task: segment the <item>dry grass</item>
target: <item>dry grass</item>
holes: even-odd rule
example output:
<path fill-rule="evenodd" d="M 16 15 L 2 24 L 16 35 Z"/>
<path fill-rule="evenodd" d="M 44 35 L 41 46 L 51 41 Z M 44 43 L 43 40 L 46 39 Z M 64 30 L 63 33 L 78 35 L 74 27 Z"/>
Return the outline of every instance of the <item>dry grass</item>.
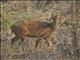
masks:
<path fill-rule="evenodd" d="M 52 59 L 57 60 L 80 60 L 80 22 L 79 18 L 80 20 L 79 14 L 80 10 L 79 6 L 80 8 L 80 1 L 78 2 L 74 1 L 76 2 L 70 1 L 53 1 L 49 2 L 51 1 L 46 2 L 46 1 L 41 2 L 35 1 L 37 2 L 33 1 L 9 1 L 5 2 L 1 2 L 1 13 L 0 11 L 1 16 L 0 20 L 1 28 L 1 33 L 0 31 L 1 39 L 1 54 L 2 60 L 15 60 L 13 59 L 18 60 L 54 60 Z M 53 13 L 58 16 L 58 21 L 56 27 L 56 29 L 55 34 L 54 32 L 52 36 L 53 46 L 50 48 L 48 47 L 45 41 L 46 40 L 43 40 L 39 43 L 41 44 L 36 52 L 35 50 L 34 52 L 34 49 L 36 38 L 25 38 L 24 44 L 20 46 L 18 43 L 20 42 L 16 42 L 14 47 L 11 47 L 11 40 L 14 36 L 14 34 L 11 34 L 10 31 L 10 26 L 15 22 L 21 20 L 38 20 L 42 21 L 51 22 L 51 20 L 49 20 L 49 19 L 51 15 L 52 12 Z"/>

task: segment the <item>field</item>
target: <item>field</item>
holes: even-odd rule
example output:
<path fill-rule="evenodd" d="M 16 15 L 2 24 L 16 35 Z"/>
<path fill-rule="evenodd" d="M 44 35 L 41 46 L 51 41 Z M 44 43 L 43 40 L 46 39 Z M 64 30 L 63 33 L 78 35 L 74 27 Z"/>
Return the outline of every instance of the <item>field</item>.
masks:
<path fill-rule="evenodd" d="M 1 8 L 0 15 L 0 22 L 1 28 L 0 26 L 1 31 L 0 29 L 0 33 L 1 39 L 0 37 L 1 45 L 1 50 L 0 48 L 1 54 L 1 60 L 80 60 L 80 1 L 55 1 L 49 0 L 51 1 L 44 1 L 46 0 L 42 1 L 43 0 L 39 1 L 0 1 L 0 10 Z M 37 43 L 35 43 L 37 38 L 27 37 L 25 37 L 25 39 L 22 46 L 21 44 L 20 46 L 19 42 L 18 40 L 12 48 L 11 41 L 11 40 L 15 35 L 15 34 L 11 32 L 11 30 L 10 26 L 11 26 L 16 22 L 21 20 L 25 21 L 24 20 L 40 21 L 44 22 L 44 21 L 49 23 L 51 22 L 50 18 L 52 12 L 56 17 L 57 15 L 57 21 L 56 28 L 55 32 L 52 33 L 51 39 L 52 43 L 52 47 L 49 47 L 44 39 L 43 38 L 40 42 L 40 46 L 39 44 L 37 50 L 34 50 L 35 44 Z"/>

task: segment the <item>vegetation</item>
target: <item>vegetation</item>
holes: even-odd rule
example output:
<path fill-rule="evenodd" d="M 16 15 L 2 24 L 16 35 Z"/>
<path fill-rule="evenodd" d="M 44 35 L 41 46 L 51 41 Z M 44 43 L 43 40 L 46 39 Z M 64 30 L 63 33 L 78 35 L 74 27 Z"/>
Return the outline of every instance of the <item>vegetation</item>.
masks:
<path fill-rule="evenodd" d="M 40 0 L 42 1 L 0 1 L 0 7 L 1 5 L 0 10 L 1 8 L 0 17 L 0 21 L 1 29 L 0 33 L 1 37 L 1 54 L 2 60 L 14 60 L 14 57 L 17 60 L 22 60 L 20 59 L 24 60 L 24 59 L 28 60 L 32 59 L 32 60 L 48 60 L 49 59 L 50 60 L 54 59 L 55 60 L 80 60 L 80 13 L 79 15 L 80 11 L 80 1 L 51 1 L 53 0 L 48 1 L 44 1 Z M 53 42 L 53 46 L 49 48 L 46 43 L 45 40 L 41 40 L 40 45 L 41 43 L 41 45 L 37 51 L 37 54 L 34 50 L 35 42 L 36 40 L 35 38 L 26 38 L 23 45 L 19 45 L 18 43 L 20 42 L 16 42 L 14 47 L 11 46 L 11 39 L 15 36 L 13 35 L 15 34 L 11 33 L 10 26 L 16 22 L 16 21 L 23 20 L 33 20 L 42 21 L 51 22 L 50 18 L 51 14 L 52 13 L 57 16 L 58 21 L 57 22 L 55 34 L 54 32 L 51 39 Z M 45 55 L 46 56 L 48 56 L 48 57 L 48 59 L 47 58 L 47 57 L 45 59 Z M 42 58 L 40 59 L 39 58 L 40 56 Z M 36 58 L 37 55 L 38 58 Z M 28 41 L 26 40 L 28 39 Z M 34 51 L 34 53 L 32 52 Z M 30 56 L 27 56 L 28 55 Z"/>

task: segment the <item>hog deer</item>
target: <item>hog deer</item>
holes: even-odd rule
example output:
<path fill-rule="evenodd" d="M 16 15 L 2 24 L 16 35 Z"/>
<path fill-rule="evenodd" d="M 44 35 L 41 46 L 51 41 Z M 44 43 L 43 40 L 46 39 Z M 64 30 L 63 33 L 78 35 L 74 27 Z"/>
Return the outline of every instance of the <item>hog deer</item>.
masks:
<path fill-rule="evenodd" d="M 46 38 L 49 38 L 52 33 L 53 32 L 54 32 L 57 21 L 56 17 L 57 19 L 57 17 L 52 14 L 51 18 L 49 18 L 53 20 L 52 21 L 51 23 L 36 21 L 22 21 L 22 20 L 17 22 L 11 26 L 12 33 L 13 32 L 15 35 L 15 37 L 11 40 L 11 44 L 14 44 L 19 38 L 23 44 L 23 42 L 25 37 L 27 36 L 28 37 L 39 38 L 46 39 L 46 42 L 49 43 L 49 39 Z M 38 44 L 40 40 L 38 39 L 37 39 L 35 48 L 36 47 L 37 47 Z"/>

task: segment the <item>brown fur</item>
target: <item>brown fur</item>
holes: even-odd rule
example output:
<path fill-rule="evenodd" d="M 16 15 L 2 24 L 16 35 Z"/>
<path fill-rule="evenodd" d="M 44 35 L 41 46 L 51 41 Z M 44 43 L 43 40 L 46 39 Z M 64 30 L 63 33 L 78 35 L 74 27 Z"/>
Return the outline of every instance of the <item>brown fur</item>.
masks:
<path fill-rule="evenodd" d="M 45 39 L 49 38 L 52 33 L 52 31 L 53 33 L 55 28 L 56 22 L 56 18 L 57 17 L 53 16 L 50 18 L 54 21 L 50 23 L 37 21 L 22 21 L 22 20 L 17 22 L 11 26 L 12 32 L 15 33 L 15 37 L 11 40 L 11 42 L 13 45 L 15 41 L 19 39 L 21 39 L 22 43 L 24 40 L 24 39 L 26 36 L 29 37 L 44 38 Z M 36 42 L 36 47 L 39 42 L 39 38 Z M 48 41 L 48 40 L 47 39 L 47 41 Z"/>

